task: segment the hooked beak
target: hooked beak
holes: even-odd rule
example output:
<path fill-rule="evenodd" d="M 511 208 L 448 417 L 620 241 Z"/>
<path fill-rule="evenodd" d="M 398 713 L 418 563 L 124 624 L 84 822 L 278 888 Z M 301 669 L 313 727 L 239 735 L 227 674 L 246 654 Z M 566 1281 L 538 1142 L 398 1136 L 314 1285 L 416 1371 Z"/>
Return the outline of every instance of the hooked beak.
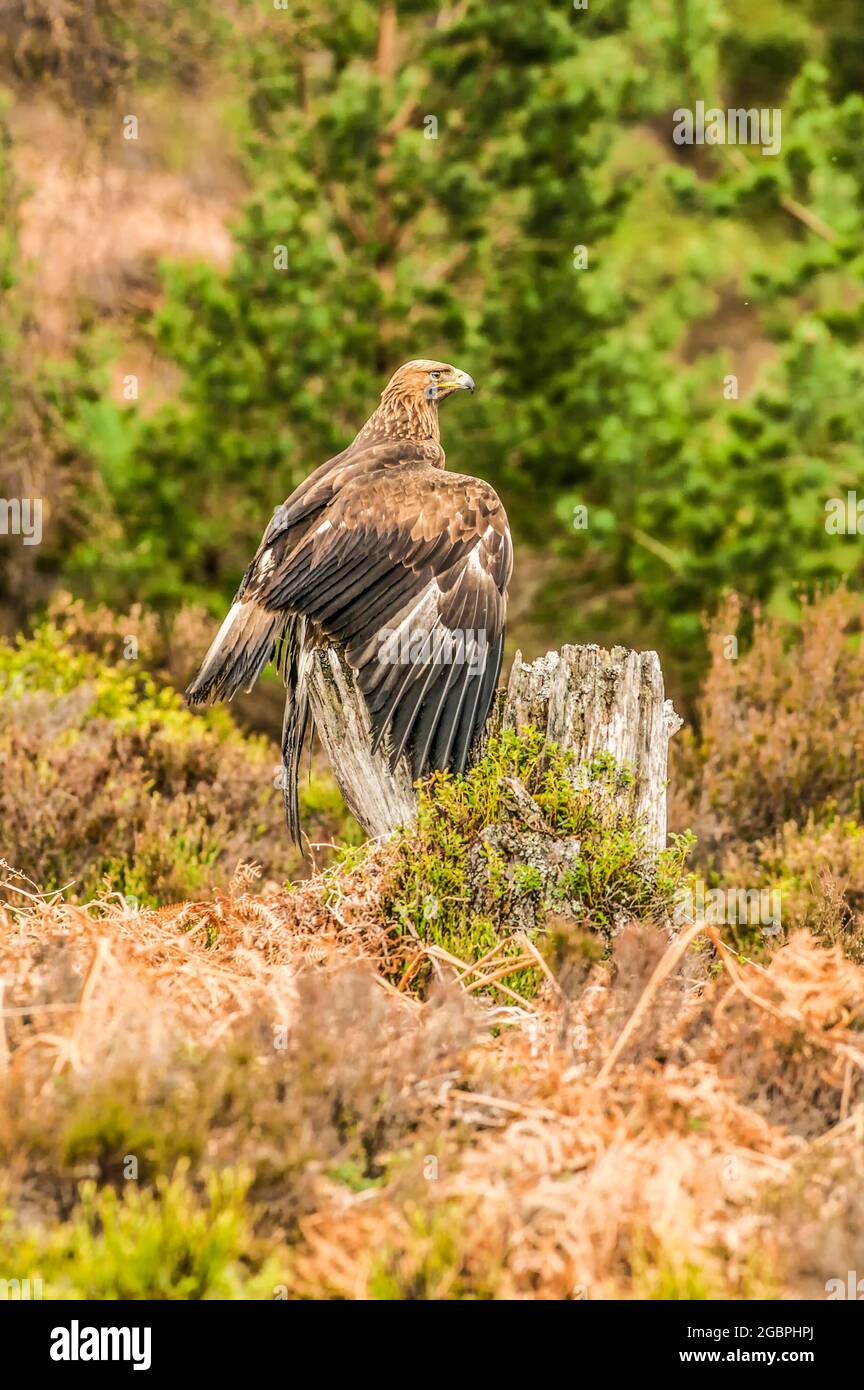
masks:
<path fill-rule="evenodd" d="M 456 389 L 468 390 L 473 393 L 475 389 L 475 381 L 468 373 L 458 370 L 456 372 Z"/>

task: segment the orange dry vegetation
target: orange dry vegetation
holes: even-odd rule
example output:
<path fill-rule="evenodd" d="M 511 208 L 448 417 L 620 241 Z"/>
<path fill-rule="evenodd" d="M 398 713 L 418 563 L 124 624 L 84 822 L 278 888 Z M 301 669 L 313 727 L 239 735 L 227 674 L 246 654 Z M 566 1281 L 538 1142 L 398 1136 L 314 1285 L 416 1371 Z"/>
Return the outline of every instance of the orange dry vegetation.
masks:
<path fill-rule="evenodd" d="M 409 949 L 389 938 L 377 912 L 381 849 L 358 868 L 323 874 L 290 891 L 256 894 L 248 871 L 212 901 L 137 912 L 111 899 L 85 908 L 21 897 L 22 907 L 0 911 L 0 973 L 4 981 L 0 1060 L 4 1095 L 0 1139 L 7 1203 L 22 1223 L 59 1221 L 83 1176 L 120 1187 L 123 1154 L 139 1153 L 145 1183 L 191 1156 L 193 1175 L 233 1164 L 252 1174 L 248 1198 L 257 1240 L 277 1261 L 290 1297 L 825 1297 L 825 1282 L 856 1268 L 864 1219 L 862 1190 L 864 970 L 804 931 L 796 934 L 764 966 L 745 962 L 697 926 L 671 946 L 659 930 L 633 924 L 618 938 L 611 962 L 573 961 L 524 1006 L 497 1005 L 454 967 L 423 1000 L 392 984 L 393 966 Z M 110 1100 L 114 1120 L 100 1130 L 91 1117 Z"/>

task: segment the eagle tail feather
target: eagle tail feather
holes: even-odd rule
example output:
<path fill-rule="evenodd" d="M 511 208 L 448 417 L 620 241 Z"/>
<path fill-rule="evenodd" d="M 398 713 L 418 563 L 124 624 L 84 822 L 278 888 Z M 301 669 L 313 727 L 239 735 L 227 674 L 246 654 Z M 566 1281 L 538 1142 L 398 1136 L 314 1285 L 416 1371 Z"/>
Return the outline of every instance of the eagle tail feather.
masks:
<path fill-rule="evenodd" d="M 455 733 L 453 745 L 449 752 L 450 767 L 459 775 L 464 774 L 471 752 L 486 723 L 500 673 L 503 651 L 503 634 L 500 634 L 479 673 L 472 677 L 470 693 L 464 704 Z"/>
<path fill-rule="evenodd" d="M 284 615 L 267 611 L 253 600 L 236 600 L 204 658 L 198 673 L 186 691 L 186 699 L 189 704 L 207 704 L 219 699 L 230 700 L 240 689 L 249 690 L 275 652 L 278 629 L 284 621 Z"/>

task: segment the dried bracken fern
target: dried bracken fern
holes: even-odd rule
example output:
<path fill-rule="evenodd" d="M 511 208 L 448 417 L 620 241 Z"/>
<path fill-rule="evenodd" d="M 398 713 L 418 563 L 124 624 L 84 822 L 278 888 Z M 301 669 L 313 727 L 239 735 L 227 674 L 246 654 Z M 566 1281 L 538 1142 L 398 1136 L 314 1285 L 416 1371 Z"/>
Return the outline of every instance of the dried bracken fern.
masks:
<path fill-rule="evenodd" d="M 255 893 L 254 869 L 242 867 L 228 890 L 206 901 L 138 911 L 110 896 L 84 907 L 29 896 L 0 916 L 0 973 L 4 980 L 0 1050 L 5 1102 L 0 1132 L 8 1205 L 50 1221 L 67 1206 L 82 1175 L 115 1182 L 125 1153 L 140 1151 L 147 1175 L 172 1174 L 181 1154 L 197 1154 L 203 1177 L 208 1162 L 248 1172 L 256 1245 L 276 1261 L 292 1296 L 573 1298 L 605 1296 L 741 1296 L 818 1291 L 842 1242 L 828 1217 L 821 1246 L 810 1218 L 806 1266 L 797 1258 L 791 1209 L 815 1198 L 801 1176 L 810 1161 L 838 1172 L 834 1201 L 847 1218 L 855 1199 L 842 1165 L 863 1117 L 864 970 L 801 932 L 763 965 L 739 960 L 716 938 L 713 979 L 699 965 L 710 945 L 699 927 L 672 944 L 657 928 L 630 926 L 618 940 L 612 960 L 590 964 L 577 990 L 565 997 L 544 961 L 541 989 L 531 1001 L 502 1001 L 491 989 L 497 954 L 472 964 L 440 960 L 446 979 L 424 1001 L 392 982 L 424 945 L 382 923 L 376 891 L 393 849 L 378 845 L 350 869 L 330 870 L 288 891 Z M 55 1125 L 63 1144 L 33 1164 L 32 1145 L 40 1125 Z M 106 1096 L 121 1094 L 132 1115 L 110 1109 Z"/>

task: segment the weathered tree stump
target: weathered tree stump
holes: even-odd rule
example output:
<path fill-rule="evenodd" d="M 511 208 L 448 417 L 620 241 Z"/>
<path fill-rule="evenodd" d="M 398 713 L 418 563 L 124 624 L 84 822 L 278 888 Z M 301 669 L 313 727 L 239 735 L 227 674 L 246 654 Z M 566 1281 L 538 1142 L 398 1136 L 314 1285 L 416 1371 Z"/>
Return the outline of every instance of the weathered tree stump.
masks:
<path fill-rule="evenodd" d="M 666 790 L 668 739 L 682 724 L 665 695 L 659 660 L 655 652 L 635 653 L 619 646 L 607 651 L 594 646 L 566 646 L 526 664 L 517 652 L 502 700 L 490 719 L 489 729 L 535 726 L 564 750 L 573 752 L 575 768 L 607 750 L 619 765 L 627 765 L 634 774 L 633 786 L 626 792 L 629 810 L 644 823 L 651 848 L 661 848 L 666 842 Z M 316 727 L 347 805 L 370 837 L 384 836 L 416 820 L 416 799 L 411 770 L 403 759 L 392 772 L 383 749 L 372 755 L 369 716 L 351 671 L 334 648 L 317 651 L 310 674 L 310 700 Z"/>
<path fill-rule="evenodd" d="M 599 752 L 606 751 L 634 773 L 628 809 L 645 826 L 649 845 L 658 849 L 665 845 L 667 832 L 666 803 L 668 740 L 683 724 L 666 697 L 658 654 L 652 651 L 639 653 L 617 646 L 608 651 L 595 646 L 565 646 L 559 651 L 551 651 L 528 665 L 516 653 L 498 718 L 498 728 L 518 728 L 531 723 L 564 751 L 573 752 L 575 768 L 590 762 Z"/>

